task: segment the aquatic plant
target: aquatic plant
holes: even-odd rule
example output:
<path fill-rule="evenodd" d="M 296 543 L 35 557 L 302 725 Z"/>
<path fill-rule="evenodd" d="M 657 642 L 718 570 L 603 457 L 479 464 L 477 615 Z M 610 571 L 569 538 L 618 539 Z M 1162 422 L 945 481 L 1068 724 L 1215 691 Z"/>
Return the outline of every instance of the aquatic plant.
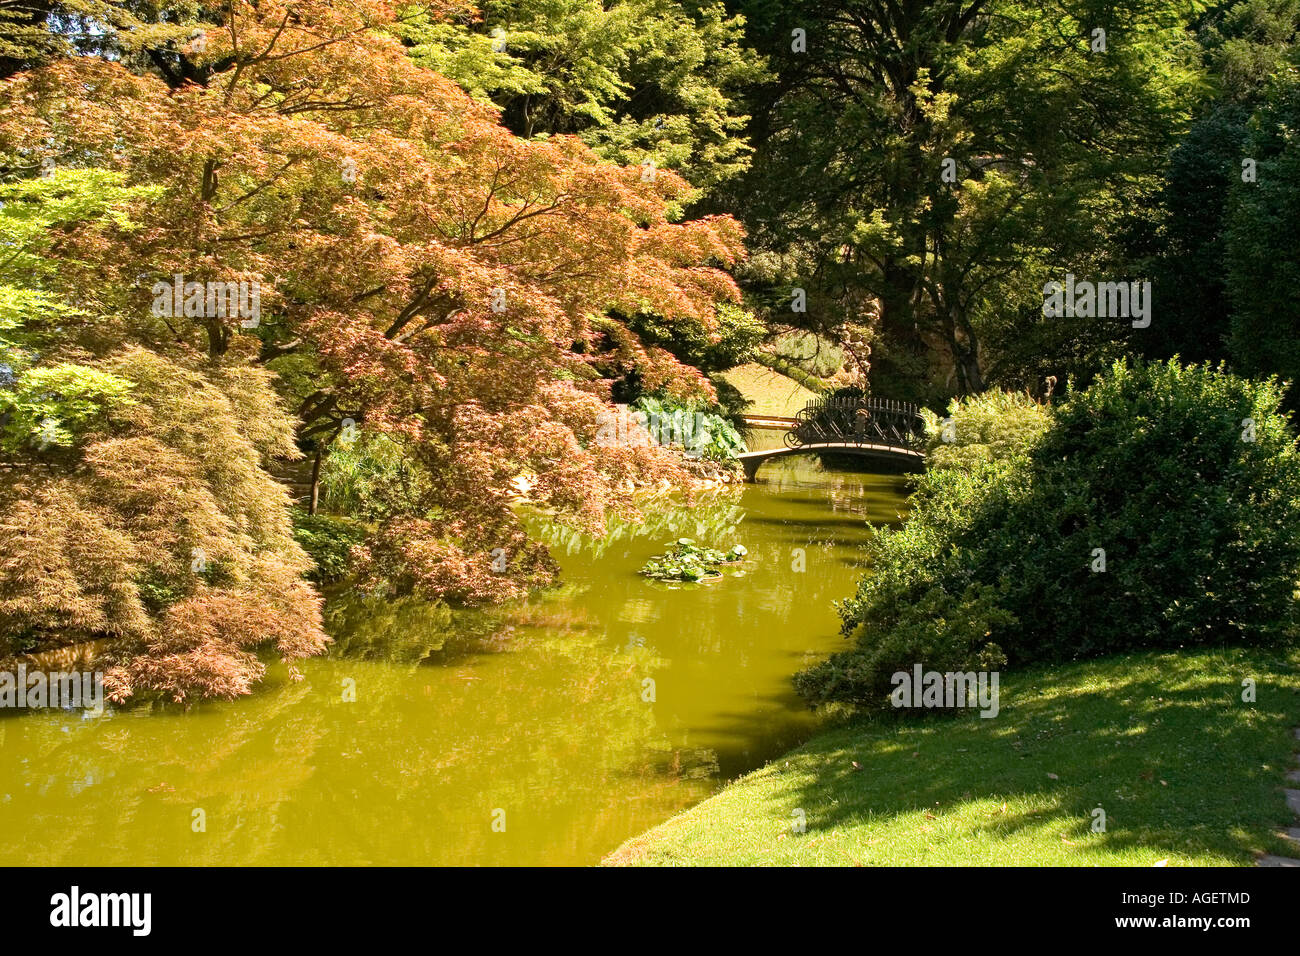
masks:
<path fill-rule="evenodd" d="M 697 546 L 691 538 L 681 538 L 668 545 L 665 553 L 653 557 L 642 567 L 640 574 L 656 580 L 694 582 L 717 579 L 723 576 L 719 566 L 741 562 L 748 551 L 741 545 L 737 545 L 727 552 L 711 548 Z"/>

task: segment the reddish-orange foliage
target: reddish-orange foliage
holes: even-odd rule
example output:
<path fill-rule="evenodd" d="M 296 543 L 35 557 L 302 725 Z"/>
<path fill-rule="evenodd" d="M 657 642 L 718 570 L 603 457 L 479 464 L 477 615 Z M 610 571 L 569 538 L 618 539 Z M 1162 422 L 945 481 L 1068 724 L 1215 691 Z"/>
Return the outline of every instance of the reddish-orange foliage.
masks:
<path fill-rule="evenodd" d="M 739 297 L 726 269 L 742 252 L 740 227 L 727 216 L 672 222 L 670 213 L 689 188 L 674 173 L 608 165 L 573 137 L 521 141 L 450 81 L 414 64 L 390 33 L 399 5 L 365 0 L 350 3 L 231 0 L 224 23 L 190 59 L 200 83 L 130 72 L 117 63 L 90 58 L 69 59 L 13 78 L 0 87 L 0 152 L 35 168 L 43 161 L 108 168 L 156 191 L 129 210 L 132 225 L 71 229 L 57 243 L 59 292 L 91 317 L 61 323 L 69 342 L 98 354 L 127 340 L 166 354 L 207 353 L 213 374 L 234 374 L 252 364 L 305 363 L 314 387 L 296 396 L 299 436 L 329 444 L 347 418 L 397 437 L 433 476 L 427 501 L 377 534 L 367 555 L 369 569 L 404 579 L 412 589 L 468 600 L 508 597 L 554 573 L 544 555 L 525 541 L 511 508 L 519 475 L 528 478 L 529 498 L 594 531 L 611 511 L 635 515 L 634 489 L 648 483 L 689 481 L 671 456 L 657 448 L 605 448 L 595 441 L 601 413 L 610 413 L 608 375 L 636 369 L 648 387 L 682 395 L 712 395 L 707 380 L 663 351 L 643 347 L 618 317 L 646 311 L 711 328 L 715 301 Z M 238 621 L 296 651 L 319 646 L 313 610 L 297 643 L 228 593 L 199 593 L 168 611 L 133 679 L 182 694 L 193 683 L 216 693 L 242 692 L 258 668 L 194 619 Z M 236 316 L 154 316 L 152 285 L 180 273 L 186 281 L 257 282 L 262 302 L 259 325 L 247 329 Z M 170 479 L 120 507 L 123 533 L 157 536 L 165 548 L 183 543 L 169 521 L 184 508 L 212 516 L 200 486 Z M 107 474 L 153 455 L 156 480 L 184 464 L 157 447 L 126 443 L 86 452 Z M 509 554 L 504 575 L 490 568 L 496 548 Z M 234 410 L 252 420 L 266 414 L 262 406 Z M 311 602 L 283 581 L 286 600 Z M 194 534 L 218 534 L 199 519 Z M 195 648 L 222 648 L 209 660 Z"/>

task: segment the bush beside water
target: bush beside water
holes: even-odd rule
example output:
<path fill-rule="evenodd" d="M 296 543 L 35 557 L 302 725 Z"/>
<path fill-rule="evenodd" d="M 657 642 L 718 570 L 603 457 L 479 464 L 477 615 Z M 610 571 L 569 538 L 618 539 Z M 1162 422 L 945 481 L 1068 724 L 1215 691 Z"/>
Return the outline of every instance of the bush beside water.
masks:
<path fill-rule="evenodd" d="M 1171 363 L 1116 365 L 1084 391 L 1070 391 L 1056 409 L 1032 408 L 1029 398 L 1000 398 L 1004 411 L 990 418 L 996 400 L 985 398 L 953 405 L 954 442 L 932 433 L 932 468 L 918 480 L 909 521 L 902 529 L 879 531 L 873 540 L 873 567 L 852 598 L 839 604 L 844 630 L 856 646 L 797 676 L 799 691 L 814 702 L 838 700 L 885 707 L 892 674 L 919 663 L 936 670 L 975 670 L 1086 658 L 1128 650 L 1226 644 L 1263 645 L 1293 642 L 1298 629 L 1296 592 L 1300 563 L 1300 461 L 1276 381 L 1252 382 L 1217 369 Z"/>

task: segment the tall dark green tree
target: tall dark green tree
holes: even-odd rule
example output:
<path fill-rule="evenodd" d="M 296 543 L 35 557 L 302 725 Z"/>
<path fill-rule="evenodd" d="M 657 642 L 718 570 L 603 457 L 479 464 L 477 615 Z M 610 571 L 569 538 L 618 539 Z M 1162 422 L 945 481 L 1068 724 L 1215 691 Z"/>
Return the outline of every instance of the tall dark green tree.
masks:
<path fill-rule="evenodd" d="M 1296 137 L 1300 126 L 1300 83 L 1295 69 L 1280 75 L 1270 91 L 1266 104 L 1256 112 L 1242 149 L 1245 156 L 1255 164 L 1256 181 L 1234 183 L 1224 231 L 1226 297 L 1231 309 L 1227 341 L 1229 356 L 1240 371 L 1251 376 L 1278 375 L 1292 383 L 1287 402 L 1292 411 L 1300 407 L 1300 398 L 1294 386 L 1300 379 L 1300 258 L 1300 147 Z"/>
<path fill-rule="evenodd" d="M 882 338 L 872 373 L 877 385 L 898 393 L 920 372 L 958 392 L 978 391 L 988 383 L 990 367 L 1006 382 L 1025 375 L 1024 361 L 998 361 L 1027 338 L 1086 367 L 1123 339 L 1125 327 L 1041 322 L 1041 288 L 1046 278 L 1059 273 L 1119 270 L 1117 239 L 1148 213 L 1164 153 L 1186 120 L 1183 102 L 1196 77 L 1182 3 L 1035 3 L 1000 0 L 857 0 L 831 5 L 800 1 L 779 8 L 760 2 L 744 12 L 770 33 L 760 48 L 769 53 L 778 78 L 756 96 L 754 138 L 759 150 L 752 173 L 730 189 L 734 208 L 744 211 L 754 244 L 770 252 L 777 267 L 764 277 L 777 313 L 780 289 L 799 285 L 809 290 L 808 324 L 826 326 L 850 320 L 878 322 Z"/>
<path fill-rule="evenodd" d="M 1229 347 L 1235 308 L 1253 311 L 1260 289 L 1254 282 L 1272 273 L 1271 258 L 1260 260 L 1258 242 L 1286 238 L 1267 226 L 1267 203 L 1280 198 L 1277 167 L 1261 177 L 1259 163 L 1273 164 L 1285 147 L 1278 137 L 1300 18 L 1300 0 L 1244 0 L 1215 7 L 1206 13 L 1197 32 L 1206 70 L 1207 93 L 1188 132 L 1173 151 L 1160 197 L 1159 251 L 1154 271 L 1160 315 L 1143 343 L 1146 354 L 1162 357 L 1178 354 L 1189 360 L 1248 359 L 1243 368 L 1267 372 L 1281 369 L 1249 355 L 1255 345 L 1237 334 L 1237 346 Z M 1236 263 L 1235 293 L 1229 295 L 1229 259 Z M 1229 248 L 1229 218 L 1232 234 L 1239 248 Z"/>

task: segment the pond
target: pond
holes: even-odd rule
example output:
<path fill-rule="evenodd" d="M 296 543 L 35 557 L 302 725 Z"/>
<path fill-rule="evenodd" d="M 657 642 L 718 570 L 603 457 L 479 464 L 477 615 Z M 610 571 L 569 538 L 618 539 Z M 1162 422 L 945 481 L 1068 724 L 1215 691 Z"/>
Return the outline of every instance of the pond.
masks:
<path fill-rule="evenodd" d="M 802 457 L 764 464 L 759 484 L 719 494 L 693 509 L 662 506 L 641 526 L 618 526 L 608 539 L 594 544 L 551 527 L 543 531 L 563 569 L 563 587 L 510 607 L 472 611 L 343 595 L 329 602 L 327 624 L 336 641 L 328 656 L 306 662 L 297 684 L 277 665 L 252 697 L 180 709 L 137 707 L 93 717 L 69 710 L 12 714 L 0 719 L 0 863 L 61 865 L 594 864 L 619 844 L 715 792 L 723 783 L 800 743 L 815 721 L 790 687 L 791 674 L 844 645 L 831 602 L 851 594 L 861 573 L 865 521 L 896 522 L 905 502 L 900 477 L 824 471 Z M 684 586 L 649 581 L 636 573 L 646 560 L 682 535 L 724 550 L 739 542 L 749 550 L 742 565 L 714 583 Z"/>

